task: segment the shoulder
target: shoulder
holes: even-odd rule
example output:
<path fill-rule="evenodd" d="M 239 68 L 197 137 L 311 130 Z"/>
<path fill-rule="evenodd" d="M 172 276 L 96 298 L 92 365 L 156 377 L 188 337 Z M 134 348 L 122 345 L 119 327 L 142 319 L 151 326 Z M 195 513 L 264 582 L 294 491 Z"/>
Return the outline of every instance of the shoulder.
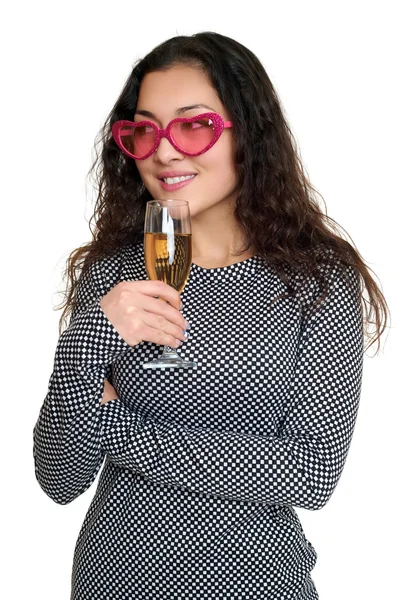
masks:
<path fill-rule="evenodd" d="M 107 255 L 102 256 L 90 263 L 82 272 L 80 278 L 82 282 L 92 286 L 95 291 L 96 295 L 102 297 L 120 281 L 146 278 L 145 274 L 144 255 L 144 247 L 143 242 L 137 242 L 139 243 L 126 245 L 119 248 Z"/>
<path fill-rule="evenodd" d="M 294 294 L 300 306 L 302 314 L 308 316 L 319 311 L 324 305 L 333 302 L 339 304 L 353 304 L 360 305 L 363 286 L 361 275 L 357 268 L 344 262 L 332 247 L 323 247 L 318 251 L 317 256 L 316 268 L 311 274 L 305 275 L 299 271 L 293 270 L 290 277 Z"/>

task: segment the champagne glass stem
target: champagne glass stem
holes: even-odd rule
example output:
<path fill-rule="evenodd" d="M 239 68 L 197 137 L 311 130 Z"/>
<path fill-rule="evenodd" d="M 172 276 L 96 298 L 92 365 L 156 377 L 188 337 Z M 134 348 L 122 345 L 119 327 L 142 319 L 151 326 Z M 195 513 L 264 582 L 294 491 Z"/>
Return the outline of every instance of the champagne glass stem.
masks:
<path fill-rule="evenodd" d="M 162 357 L 165 358 L 171 358 L 175 359 L 176 358 L 178 359 L 179 357 L 176 351 L 177 350 L 173 348 L 168 346 L 165 346 L 163 350 Z"/>

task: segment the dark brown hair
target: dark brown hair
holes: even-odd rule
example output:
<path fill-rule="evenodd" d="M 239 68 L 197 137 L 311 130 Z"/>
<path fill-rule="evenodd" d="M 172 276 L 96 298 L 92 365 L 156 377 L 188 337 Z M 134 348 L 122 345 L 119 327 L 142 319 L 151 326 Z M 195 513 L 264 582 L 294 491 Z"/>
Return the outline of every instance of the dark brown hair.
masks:
<path fill-rule="evenodd" d="M 142 78 L 149 72 L 166 69 L 178 64 L 185 64 L 199 68 L 207 74 L 221 101 L 231 115 L 236 146 L 235 158 L 238 175 L 238 192 L 235 215 L 244 230 L 248 244 L 272 266 L 287 285 L 291 293 L 289 272 L 314 277 L 326 285 L 320 268 L 326 263 L 338 262 L 342 266 L 354 268 L 359 277 L 363 311 L 364 334 L 369 338 L 368 349 L 376 340 L 380 349 L 380 338 L 386 326 L 389 312 L 384 296 L 350 237 L 336 222 L 320 209 L 318 202 L 320 196 L 305 174 L 294 137 L 283 113 L 280 101 L 262 64 L 250 50 L 231 38 L 213 32 L 204 32 L 189 36 L 177 36 L 159 45 L 135 65 L 103 127 L 96 141 L 97 157 L 91 169 L 95 176 L 98 194 L 93 216 L 90 221 L 92 241 L 72 251 L 67 260 L 65 301 L 57 309 L 64 308 L 60 321 L 60 332 L 75 304 L 79 274 L 93 262 L 143 238 L 145 204 L 151 197 L 142 182 L 134 161 L 119 150 L 111 135 L 111 124 L 120 119 L 133 120 Z"/>

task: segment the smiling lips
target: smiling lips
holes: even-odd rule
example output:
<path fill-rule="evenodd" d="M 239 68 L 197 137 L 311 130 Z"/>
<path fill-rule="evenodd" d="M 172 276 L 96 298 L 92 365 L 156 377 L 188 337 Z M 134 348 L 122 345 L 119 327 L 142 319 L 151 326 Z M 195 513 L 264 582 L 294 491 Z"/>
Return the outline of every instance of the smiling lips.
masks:
<path fill-rule="evenodd" d="M 171 191 L 179 189 L 187 185 L 195 178 L 196 174 L 191 173 L 166 172 L 168 173 L 160 173 L 159 180 L 161 187 L 167 191 Z"/>

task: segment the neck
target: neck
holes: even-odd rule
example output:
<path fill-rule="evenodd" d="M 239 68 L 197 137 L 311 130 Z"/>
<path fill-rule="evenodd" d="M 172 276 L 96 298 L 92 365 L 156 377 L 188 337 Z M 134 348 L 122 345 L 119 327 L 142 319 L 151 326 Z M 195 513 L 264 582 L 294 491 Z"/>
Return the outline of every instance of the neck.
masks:
<path fill-rule="evenodd" d="M 212 214 L 208 213 L 202 213 L 192 218 L 193 255 L 191 260 L 197 265 L 207 268 L 214 268 L 226 266 L 245 260 L 254 255 L 254 251 L 252 247 L 247 250 L 243 251 L 247 243 L 246 236 L 240 225 L 236 219 L 232 210 L 226 210 L 214 210 Z"/>

